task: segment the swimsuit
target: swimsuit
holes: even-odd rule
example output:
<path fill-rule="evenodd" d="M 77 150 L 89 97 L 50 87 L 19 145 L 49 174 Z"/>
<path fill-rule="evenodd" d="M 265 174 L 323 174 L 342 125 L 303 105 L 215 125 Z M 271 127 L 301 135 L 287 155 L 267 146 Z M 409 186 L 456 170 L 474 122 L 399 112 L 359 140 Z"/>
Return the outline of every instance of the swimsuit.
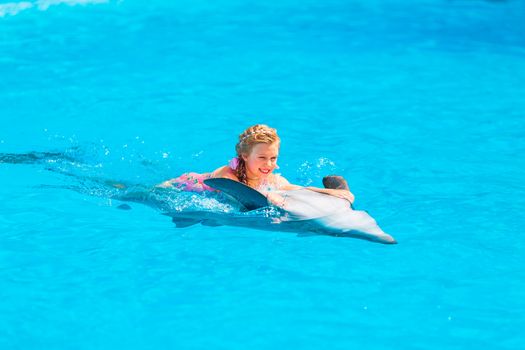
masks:
<path fill-rule="evenodd" d="M 214 189 L 204 184 L 204 180 L 208 179 L 211 177 L 209 173 L 201 174 L 193 172 L 183 174 L 177 178 L 171 181 L 174 187 L 178 188 L 185 191 L 195 192 L 214 191 Z"/>

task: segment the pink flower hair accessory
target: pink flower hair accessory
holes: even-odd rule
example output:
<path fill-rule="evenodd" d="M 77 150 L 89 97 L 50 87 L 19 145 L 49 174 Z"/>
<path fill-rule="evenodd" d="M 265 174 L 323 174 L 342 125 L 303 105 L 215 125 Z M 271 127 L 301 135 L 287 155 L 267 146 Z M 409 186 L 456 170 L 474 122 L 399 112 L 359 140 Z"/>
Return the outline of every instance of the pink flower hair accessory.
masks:
<path fill-rule="evenodd" d="M 239 163 L 239 158 L 237 157 L 232 158 L 229 162 L 229 167 L 233 170 L 237 170 Z"/>

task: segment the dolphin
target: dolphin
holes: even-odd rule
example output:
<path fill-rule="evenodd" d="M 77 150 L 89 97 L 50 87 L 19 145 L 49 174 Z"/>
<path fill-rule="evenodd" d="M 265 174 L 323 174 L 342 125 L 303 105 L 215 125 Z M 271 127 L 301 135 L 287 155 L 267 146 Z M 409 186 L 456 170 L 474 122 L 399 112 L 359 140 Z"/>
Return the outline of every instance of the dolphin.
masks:
<path fill-rule="evenodd" d="M 197 223 L 209 226 L 218 226 L 223 225 L 247 227 L 268 230 L 290 231 L 300 233 L 308 232 L 333 236 L 358 238 L 385 244 L 397 244 L 396 240 L 380 228 L 377 223 L 367 212 L 353 209 L 347 200 L 305 189 L 281 191 L 275 191 L 274 194 L 282 198 L 282 206 L 272 208 L 263 194 L 239 182 L 224 178 L 206 179 L 206 184 L 220 191 L 240 203 L 247 210 L 243 212 L 230 213 L 207 211 L 171 211 L 163 214 L 170 216 L 177 227 L 187 227 Z M 336 184 L 331 183 L 331 187 L 343 188 L 342 179 L 335 179 Z"/>

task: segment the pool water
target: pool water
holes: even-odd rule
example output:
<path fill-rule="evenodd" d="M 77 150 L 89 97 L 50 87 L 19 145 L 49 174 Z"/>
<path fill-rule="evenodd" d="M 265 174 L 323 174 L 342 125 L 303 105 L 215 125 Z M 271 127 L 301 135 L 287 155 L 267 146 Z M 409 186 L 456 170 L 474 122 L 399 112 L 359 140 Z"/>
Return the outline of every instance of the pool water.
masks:
<path fill-rule="evenodd" d="M 0 213 L 0 349 L 160 349 L 263 349 L 274 348 L 323 349 L 522 349 L 525 342 L 525 238 L 523 234 L 525 197 L 525 5 L 524 1 L 428 0 L 415 2 L 398 0 L 168 1 L 43 0 L 0 3 Z M 321 186 L 322 176 L 337 173 L 347 178 L 359 209 L 367 210 L 400 244 L 393 246 L 346 238 L 265 231 L 225 226 L 176 228 L 159 208 L 130 202 L 131 210 L 119 210 L 112 183 L 120 182 L 146 188 L 186 171 L 206 172 L 225 164 L 233 155 L 237 134 L 256 122 L 276 127 L 282 139 L 279 171 L 294 184 Z M 220 206 L 200 196 L 173 193 L 165 202 L 173 208 Z"/>

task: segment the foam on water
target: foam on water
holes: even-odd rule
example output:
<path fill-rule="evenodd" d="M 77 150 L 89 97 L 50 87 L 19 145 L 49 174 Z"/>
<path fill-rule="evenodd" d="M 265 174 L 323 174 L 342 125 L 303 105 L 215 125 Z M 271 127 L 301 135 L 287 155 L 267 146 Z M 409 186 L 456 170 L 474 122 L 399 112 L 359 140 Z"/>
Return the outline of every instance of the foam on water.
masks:
<path fill-rule="evenodd" d="M 49 7 L 63 4 L 71 6 L 81 5 L 96 4 L 101 4 L 108 3 L 110 0 L 40 0 L 30 2 L 32 1 L 13 2 L 0 4 L 0 18 L 8 15 L 12 16 L 16 15 L 20 12 L 30 9 L 36 9 L 42 11 L 46 11 Z"/>

